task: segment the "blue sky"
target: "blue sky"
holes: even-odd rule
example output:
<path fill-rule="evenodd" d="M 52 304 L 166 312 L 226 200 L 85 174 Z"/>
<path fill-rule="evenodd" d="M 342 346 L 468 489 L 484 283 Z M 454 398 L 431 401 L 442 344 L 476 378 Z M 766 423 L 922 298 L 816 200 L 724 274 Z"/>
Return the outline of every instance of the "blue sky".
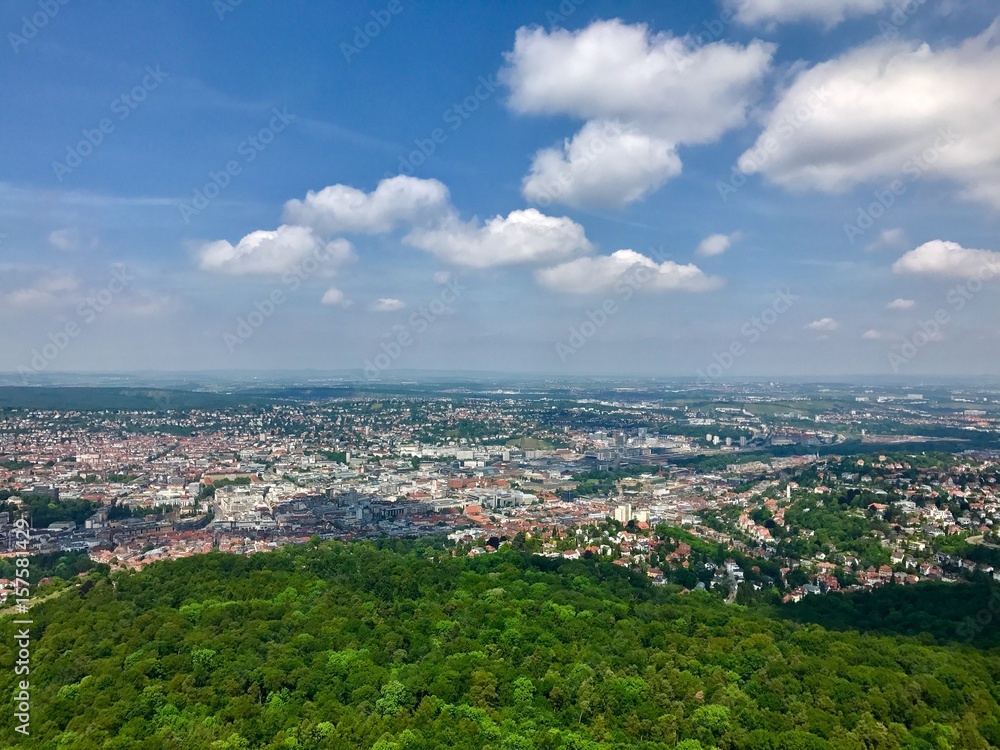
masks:
<path fill-rule="evenodd" d="M 899 3 L 895 0 L 720 0 L 716 2 L 407 2 L 270 4 L 254 0 L 121 4 L 10 0 L 0 13 L 3 150 L 0 154 L 0 370 L 364 369 L 383 376 L 396 369 L 487 370 L 573 374 L 703 375 L 720 381 L 745 375 L 990 374 L 1000 372 L 996 270 L 1000 270 L 1000 50 L 996 6 L 986 0 Z"/>

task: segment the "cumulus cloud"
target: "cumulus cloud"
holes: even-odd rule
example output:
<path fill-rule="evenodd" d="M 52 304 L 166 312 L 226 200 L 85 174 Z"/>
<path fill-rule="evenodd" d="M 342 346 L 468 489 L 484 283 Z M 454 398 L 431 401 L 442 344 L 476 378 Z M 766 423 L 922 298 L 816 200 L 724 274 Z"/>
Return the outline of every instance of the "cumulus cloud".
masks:
<path fill-rule="evenodd" d="M 393 298 L 380 298 L 371 304 L 369 309 L 374 312 L 393 312 L 401 310 L 405 308 L 405 303 L 401 300 Z"/>
<path fill-rule="evenodd" d="M 807 324 L 806 329 L 808 330 L 825 333 L 833 332 L 839 328 L 839 325 L 836 320 L 831 317 L 825 317 Z"/>
<path fill-rule="evenodd" d="M 729 129 L 744 123 L 747 103 L 770 67 L 774 46 L 756 40 L 745 46 L 718 42 L 698 47 L 692 39 L 654 33 L 644 24 L 627 25 L 616 19 L 595 22 L 586 28 L 573 32 L 562 29 L 519 28 L 513 51 L 506 54 L 507 65 L 501 75 L 511 90 L 510 104 L 517 112 L 574 116 L 587 120 L 621 120 L 631 122 L 672 141 L 694 143 L 710 142 Z"/>
<path fill-rule="evenodd" d="M 772 62 L 774 46 L 757 40 L 744 46 L 721 41 L 700 46 L 694 38 L 653 32 L 644 24 L 627 25 L 616 19 L 597 21 L 580 30 L 520 28 L 500 76 L 510 89 L 509 107 L 522 114 L 566 115 L 587 121 L 583 128 L 560 148 L 543 149 L 536 156 L 524 186 L 526 197 L 537 198 L 547 179 L 562 174 L 564 187 L 555 198 L 572 205 L 596 204 L 618 206 L 640 199 L 681 171 L 675 149 L 678 144 L 712 143 L 728 130 L 745 124 L 746 112 Z M 611 122 L 622 124 L 626 132 L 603 141 L 607 154 L 588 157 L 587 148 L 593 133 Z M 612 180 L 616 190 L 601 189 L 602 180 Z"/>
<path fill-rule="evenodd" d="M 326 291 L 321 299 L 321 304 L 329 306 L 336 306 L 347 307 L 351 305 L 351 301 L 347 300 L 344 294 L 339 288 L 331 287 Z"/>
<path fill-rule="evenodd" d="M 1000 47 L 997 43 L 999 21 L 983 33 L 954 47 L 932 49 L 929 45 L 890 40 L 873 43 L 807 69 L 797 76 L 765 119 L 765 127 L 754 147 L 741 156 L 738 167 L 746 174 L 758 172 L 786 188 L 841 192 L 863 182 L 898 179 L 908 183 L 924 175 L 952 179 L 963 186 L 962 195 L 1000 207 L 1000 183 L 995 166 L 1000 158 L 1000 119 L 997 115 L 997 102 L 1000 98 Z"/>
<path fill-rule="evenodd" d="M 942 277 L 969 277 L 978 276 L 982 278 L 1000 275 L 1000 252 L 965 248 L 954 242 L 934 240 L 906 253 L 894 263 L 893 268 L 894 273 Z"/>
<path fill-rule="evenodd" d="M 804 21 L 819 22 L 830 28 L 851 17 L 870 15 L 890 10 L 890 0 L 725 0 L 726 8 L 735 13 L 736 20 L 746 25 L 786 23 Z"/>
<path fill-rule="evenodd" d="M 594 121 L 588 123 L 571 139 L 567 139 L 561 148 L 542 149 L 534 158 L 530 173 L 523 181 L 523 195 L 529 200 L 545 206 L 554 201 L 575 207 L 610 206 L 619 208 L 640 199 L 661 186 L 670 178 L 681 173 L 682 166 L 673 144 L 665 140 L 649 136 L 616 122 Z"/>
<path fill-rule="evenodd" d="M 79 282 L 75 277 L 69 274 L 57 274 L 42 277 L 29 286 L 19 288 L 2 295 L 2 301 L 4 305 L 14 308 L 33 308 L 48 307 L 54 304 L 67 301 L 67 294 L 76 291 L 79 287 Z"/>
<path fill-rule="evenodd" d="M 207 271 L 233 275 L 280 275 L 308 262 L 331 271 L 354 256 L 351 243 L 341 239 L 326 243 L 307 227 L 284 225 L 273 231 L 259 230 L 246 235 L 235 246 L 225 240 L 205 244 L 198 249 L 197 254 L 200 268 Z"/>
<path fill-rule="evenodd" d="M 477 220 L 463 222 L 453 215 L 438 226 L 430 229 L 415 228 L 404 239 L 405 243 L 430 252 L 443 260 L 460 265 L 479 268 L 519 263 L 554 262 L 592 249 L 582 226 L 565 217 L 553 217 L 545 215 L 534 209 L 512 211 L 507 217 L 497 216 L 482 224 Z"/>
<path fill-rule="evenodd" d="M 912 309 L 916 303 L 914 300 L 901 298 L 897 298 L 886 305 L 886 309 L 891 310 L 905 310 Z"/>
<path fill-rule="evenodd" d="M 290 223 L 307 226 L 321 232 L 378 234 L 391 231 L 401 224 L 419 224 L 439 217 L 451 211 L 449 193 L 445 185 L 435 179 L 422 179 L 401 175 L 382 180 L 373 192 L 368 193 L 348 185 L 338 184 L 326 187 L 318 191 L 309 191 L 304 199 L 289 200 L 285 206 L 285 220 Z"/>
<path fill-rule="evenodd" d="M 730 248 L 733 242 L 739 238 L 740 234 L 738 231 L 730 234 L 714 234 L 707 237 L 699 243 L 696 253 L 701 256 L 706 257 L 720 255 Z"/>
<path fill-rule="evenodd" d="M 884 334 L 876 329 L 870 329 L 863 334 L 862 338 L 866 340 L 880 340 L 884 338 Z"/>
<path fill-rule="evenodd" d="M 679 290 L 695 292 L 714 290 L 722 285 L 722 279 L 707 275 L 694 264 L 681 265 L 669 260 L 659 263 L 640 253 L 624 248 L 607 256 L 581 258 L 539 271 L 535 275 L 541 284 L 556 291 L 577 294 L 591 294 L 610 290 L 625 284 L 633 288 L 657 291 Z"/>
<path fill-rule="evenodd" d="M 48 236 L 48 240 L 51 246 L 60 251 L 69 252 L 95 249 L 98 244 L 97 238 L 90 233 L 76 227 L 69 227 L 52 231 Z"/>
<path fill-rule="evenodd" d="M 285 217 L 300 223 L 286 223 L 274 231 L 254 231 L 234 245 L 225 240 L 203 244 L 195 251 L 202 270 L 237 275 L 286 273 L 312 257 L 323 262 L 328 272 L 353 256 L 352 244 L 343 238 L 327 243 L 318 232 L 340 230 L 374 235 L 398 229 L 403 231 L 402 243 L 427 251 L 450 263 L 477 268 L 526 263 L 557 262 L 593 249 L 582 226 L 568 218 L 548 216 L 533 208 L 519 210 L 481 222 L 477 217 L 465 222 L 449 200 L 446 186 L 436 181 L 402 177 L 385 180 L 370 194 L 340 184 L 309 194 L 304 201 L 288 201 Z"/>

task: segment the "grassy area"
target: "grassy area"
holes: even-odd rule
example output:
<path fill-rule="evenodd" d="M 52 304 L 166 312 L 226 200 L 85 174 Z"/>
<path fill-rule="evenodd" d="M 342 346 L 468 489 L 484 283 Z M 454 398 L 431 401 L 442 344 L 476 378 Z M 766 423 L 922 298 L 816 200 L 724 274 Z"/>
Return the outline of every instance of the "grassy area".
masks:
<path fill-rule="evenodd" d="M 522 450 L 549 450 L 553 449 L 553 445 L 545 440 L 531 437 L 522 437 L 509 440 L 505 443 L 508 447 L 518 448 Z"/>

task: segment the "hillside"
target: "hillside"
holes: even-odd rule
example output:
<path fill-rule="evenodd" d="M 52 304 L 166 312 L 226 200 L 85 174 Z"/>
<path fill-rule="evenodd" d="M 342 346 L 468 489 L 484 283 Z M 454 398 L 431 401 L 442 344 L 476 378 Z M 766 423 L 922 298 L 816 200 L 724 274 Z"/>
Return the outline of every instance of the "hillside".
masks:
<path fill-rule="evenodd" d="M 457 559 L 424 542 L 387 545 L 327 543 L 246 558 L 214 554 L 152 565 L 141 573 L 95 574 L 96 585 L 56 597 L 33 610 L 32 737 L 18 742 L 10 710 L 0 714 L 0 741 L 14 746 L 84 750 L 95 748 L 378 748 L 382 750 L 436 748 L 654 748 L 766 750 L 1000 748 L 1000 651 L 918 637 L 828 631 L 816 624 L 800 624 L 694 594 L 656 588 L 618 566 L 530 557 L 512 552 Z M 0 691 L 13 695 L 13 655 L 4 649 Z M 0 637 L 11 644 L 15 627 L 4 617 Z"/>
<path fill-rule="evenodd" d="M 177 390 L 140 388 L 0 386 L 0 408 L 13 409 L 89 411 L 140 411 L 161 410 L 218 409 L 260 402 L 265 400 L 245 394 L 237 395 Z"/>

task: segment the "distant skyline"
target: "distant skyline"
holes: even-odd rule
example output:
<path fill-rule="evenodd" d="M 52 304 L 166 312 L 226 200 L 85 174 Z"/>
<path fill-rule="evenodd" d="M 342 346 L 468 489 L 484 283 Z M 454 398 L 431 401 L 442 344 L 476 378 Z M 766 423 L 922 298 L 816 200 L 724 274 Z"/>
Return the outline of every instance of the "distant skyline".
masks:
<path fill-rule="evenodd" d="M 896 3 L 892 0 L 717 0 L 703 4 L 566 0 L 557 2 L 266 4 L 240 0 L 117 5 L 10 0 L 0 12 L 4 148 L 0 160 L 0 371 L 12 373 L 145 371 L 350 370 L 389 380 L 411 371 L 700 378 L 722 383 L 742 378 L 971 377 L 1000 373 L 1000 15 L 989 0 Z"/>

